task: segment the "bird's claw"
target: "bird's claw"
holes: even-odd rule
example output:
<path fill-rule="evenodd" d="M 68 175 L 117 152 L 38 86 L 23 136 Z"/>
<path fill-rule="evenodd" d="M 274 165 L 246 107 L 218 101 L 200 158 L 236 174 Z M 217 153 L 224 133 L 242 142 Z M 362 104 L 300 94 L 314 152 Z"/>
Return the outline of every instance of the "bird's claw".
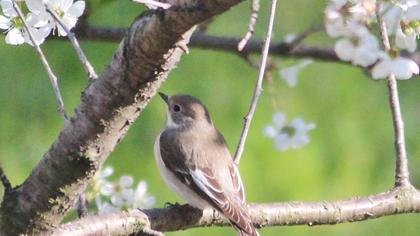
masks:
<path fill-rule="evenodd" d="M 180 207 L 181 205 L 177 202 L 173 203 L 167 202 L 166 201 L 164 205 L 166 208 L 175 207 Z"/>

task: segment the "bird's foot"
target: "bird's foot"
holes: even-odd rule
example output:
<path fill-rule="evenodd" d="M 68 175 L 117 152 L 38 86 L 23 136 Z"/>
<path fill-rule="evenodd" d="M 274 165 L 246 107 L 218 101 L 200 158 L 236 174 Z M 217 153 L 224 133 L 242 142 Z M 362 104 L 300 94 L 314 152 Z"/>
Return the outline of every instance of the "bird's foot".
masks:
<path fill-rule="evenodd" d="M 177 202 L 173 203 L 167 202 L 163 205 L 167 208 L 174 207 L 178 207 L 183 206 Z"/>

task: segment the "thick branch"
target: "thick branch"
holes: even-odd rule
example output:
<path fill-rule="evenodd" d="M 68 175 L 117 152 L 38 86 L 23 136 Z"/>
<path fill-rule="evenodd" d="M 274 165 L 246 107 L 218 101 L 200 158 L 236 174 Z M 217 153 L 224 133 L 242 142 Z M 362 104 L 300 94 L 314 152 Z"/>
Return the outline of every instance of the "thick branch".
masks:
<path fill-rule="evenodd" d="M 101 76 L 91 83 L 82 94 L 81 103 L 76 110 L 74 115 L 44 157 L 25 182 L 5 195 L 0 210 L 0 235 L 18 235 L 22 234 L 35 235 L 50 231 L 58 225 L 64 216 L 74 205 L 79 195 L 85 188 L 88 181 L 109 155 L 150 100 L 155 95 L 156 91 L 179 60 L 183 51 L 176 46 L 184 40 L 188 40 L 193 26 L 217 14 L 224 12 L 241 0 L 226 0 L 222 1 L 208 0 L 199 0 L 183 3 L 186 8 L 172 7 L 165 11 L 147 11 L 133 23 L 120 45 L 110 64 Z"/>
<path fill-rule="evenodd" d="M 302 58 L 309 57 L 317 60 L 337 62 L 345 64 L 349 64 L 349 62 L 341 61 L 337 56 L 332 48 L 322 48 L 301 44 L 299 38 L 289 43 L 283 42 L 273 42 L 270 46 L 270 55 L 284 56 L 298 58 Z M 202 32 L 195 32 L 191 37 L 189 46 L 197 48 L 223 51 L 238 54 L 237 46 L 241 39 L 233 37 L 217 36 L 209 35 Z M 77 29 L 77 34 L 81 36 L 84 40 L 103 41 L 108 41 L 115 42 L 120 40 L 124 35 L 127 30 L 123 28 L 103 27 L 99 27 L 87 25 L 83 25 Z M 260 40 L 252 40 L 247 43 L 245 49 L 240 53 L 247 54 L 256 54 L 261 53 L 264 41 Z M 411 54 L 403 54 L 406 56 L 411 58 L 420 66 L 420 52 L 418 51 Z M 308 34 L 317 29 L 316 27 L 306 30 Z M 305 37 L 305 31 L 301 36 Z M 299 42 L 298 46 L 295 42 Z"/>
<path fill-rule="evenodd" d="M 253 221 L 256 226 L 261 227 L 287 225 L 307 225 L 334 224 L 348 222 L 359 221 L 397 214 L 420 212 L 420 192 L 411 187 L 399 187 L 388 192 L 361 198 L 353 198 L 349 200 L 335 201 L 309 202 L 292 202 L 265 204 L 251 204 L 249 209 Z M 52 234 L 57 236 L 70 235 L 127 235 L 142 231 L 145 226 L 161 232 L 182 230 L 189 228 L 209 226 L 226 226 L 230 224 L 223 216 L 210 210 L 201 211 L 186 205 L 160 209 L 140 210 L 133 210 L 116 214 L 108 215 L 92 216 L 62 225 Z"/>
<path fill-rule="evenodd" d="M 332 48 L 321 48 L 302 45 L 298 46 L 293 42 L 289 43 L 283 42 L 275 42 L 270 44 L 270 54 L 274 55 L 294 57 L 298 58 L 309 57 L 320 60 L 340 62 L 348 64 L 348 62 L 340 61 Z M 189 46 L 198 48 L 223 51 L 234 53 L 238 53 L 237 46 L 241 39 L 232 37 L 216 36 L 209 35 L 201 32 L 195 32 L 191 38 Z M 127 30 L 123 28 L 101 27 L 97 27 L 86 25 L 77 29 L 77 34 L 82 38 L 86 40 L 105 41 L 119 41 L 124 35 Z M 264 41 L 260 40 L 252 40 L 247 43 L 245 47 L 241 52 L 241 54 L 257 54 L 261 53 L 263 47 Z"/>

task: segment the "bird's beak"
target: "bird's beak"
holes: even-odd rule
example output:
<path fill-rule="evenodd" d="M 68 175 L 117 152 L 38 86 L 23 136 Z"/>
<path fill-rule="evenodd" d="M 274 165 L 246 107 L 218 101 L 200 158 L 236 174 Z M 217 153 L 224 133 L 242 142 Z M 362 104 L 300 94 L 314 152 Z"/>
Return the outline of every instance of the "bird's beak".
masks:
<path fill-rule="evenodd" d="M 169 104 L 169 96 L 163 93 L 160 92 L 158 93 L 165 102 L 165 103 Z"/>

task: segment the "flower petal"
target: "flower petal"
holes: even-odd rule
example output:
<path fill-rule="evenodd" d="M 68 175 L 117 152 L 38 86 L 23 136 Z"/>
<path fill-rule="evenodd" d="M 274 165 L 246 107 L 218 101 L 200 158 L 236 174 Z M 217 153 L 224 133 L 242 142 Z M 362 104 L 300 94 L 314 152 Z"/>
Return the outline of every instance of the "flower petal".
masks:
<path fill-rule="evenodd" d="M 114 185 L 110 183 L 106 183 L 102 184 L 102 185 L 100 189 L 100 193 L 103 195 L 108 196 L 112 195 L 115 191 Z"/>
<path fill-rule="evenodd" d="M 383 79 L 387 77 L 390 73 L 389 62 L 389 60 L 382 60 L 375 65 L 372 70 L 372 77 L 375 79 Z"/>
<path fill-rule="evenodd" d="M 6 17 L 1 15 L 0 16 L 0 29 L 5 29 L 5 30 L 10 28 L 12 25 L 11 21 Z"/>
<path fill-rule="evenodd" d="M 402 79 L 403 80 L 411 78 L 413 74 L 418 74 L 419 72 L 419 68 L 417 64 L 413 61 L 410 59 L 400 57 L 394 60 L 393 73 L 394 73 L 396 78 L 398 79 Z"/>
<path fill-rule="evenodd" d="M 111 203 L 116 206 L 118 207 L 122 207 L 124 205 L 124 201 L 121 194 L 115 194 L 111 196 Z"/>
<path fill-rule="evenodd" d="M 401 28 L 399 28 L 396 33 L 395 37 L 396 41 L 395 41 L 397 46 L 402 49 L 406 49 L 410 52 L 414 52 L 416 50 L 417 46 L 416 38 L 416 34 L 413 32 L 409 34 L 408 35 L 402 32 Z"/>
<path fill-rule="evenodd" d="M 5 39 L 6 43 L 13 45 L 19 45 L 24 43 L 25 41 L 23 34 L 23 33 L 20 29 L 12 28 L 7 34 Z"/>
<path fill-rule="evenodd" d="M 281 133 L 282 134 L 278 134 L 275 138 L 275 145 L 278 150 L 283 151 L 287 150 L 289 148 L 290 142 L 290 138 L 287 134 Z"/>
<path fill-rule="evenodd" d="M 147 191 L 147 182 L 143 181 L 140 181 L 137 186 L 136 189 L 135 194 L 135 198 L 141 198 L 145 196 Z"/>
<path fill-rule="evenodd" d="M 85 9 L 85 2 L 83 1 L 77 1 L 70 7 L 66 13 L 68 16 L 76 18 L 81 16 L 83 13 Z"/>
<path fill-rule="evenodd" d="M 264 131 L 265 136 L 269 137 L 270 138 L 274 138 L 277 134 L 278 133 L 276 128 L 275 127 L 270 125 L 271 126 L 267 126 L 265 127 L 263 133 Z"/>
<path fill-rule="evenodd" d="M 44 11 L 45 11 L 45 6 L 44 8 L 43 1 L 41 0 L 25 0 L 25 2 L 29 10 L 34 13 L 38 14 Z"/>
<path fill-rule="evenodd" d="M 278 129 L 280 129 L 285 125 L 286 121 L 286 115 L 284 113 L 280 112 L 276 112 L 273 116 L 273 118 L 272 118 L 275 125 Z"/>
<path fill-rule="evenodd" d="M 99 176 L 99 177 L 104 179 L 104 178 L 108 177 L 113 174 L 114 171 L 112 167 L 111 166 L 107 166 L 101 170 Z"/>
<path fill-rule="evenodd" d="M 121 176 L 119 181 L 119 185 L 124 188 L 128 188 L 129 187 L 133 184 L 134 180 L 132 176 L 130 176 L 124 175 L 126 176 Z"/>
<path fill-rule="evenodd" d="M 5 16 L 9 17 L 13 17 L 17 16 L 17 14 L 13 7 L 11 0 L 2 0 L 0 3 L 2 10 Z"/>
<path fill-rule="evenodd" d="M 310 141 L 308 136 L 305 134 L 301 134 L 294 136 L 291 140 L 290 145 L 291 147 L 297 149 L 295 148 L 300 148 L 307 144 Z"/>
<path fill-rule="evenodd" d="M 293 66 L 281 69 L 280 72 L 280 76 L 287 82 L 290 87 L 295 87 L 297 83 L 299 69 L 301 69 L 296 65 Z"/>
<path fill-rule="evenodd" d="M 354 51 L 354 46 L 350 40 L 345 38 L 343 39 L 341 39 L 336 42 L 334 49 L 337 55 L 341 60 L 346 61 L 350 61 L 353 59 Z"/>
<path fill-rule="evenodd" d="M 60 4 L 59 7 L 62 12 L 67 12 L 70 7 L 72 6 L 73 2 L 73 0 L 60 0 Z"/>
<path fill-rule="evenodd" d="M 103 204 L 99 207 L 98 208 L 99 213 L 102 214 L 106 214 L 115 213 L 119 211 L 118 208 L 115 207 L 108 203 L 105 203 Z"/>

